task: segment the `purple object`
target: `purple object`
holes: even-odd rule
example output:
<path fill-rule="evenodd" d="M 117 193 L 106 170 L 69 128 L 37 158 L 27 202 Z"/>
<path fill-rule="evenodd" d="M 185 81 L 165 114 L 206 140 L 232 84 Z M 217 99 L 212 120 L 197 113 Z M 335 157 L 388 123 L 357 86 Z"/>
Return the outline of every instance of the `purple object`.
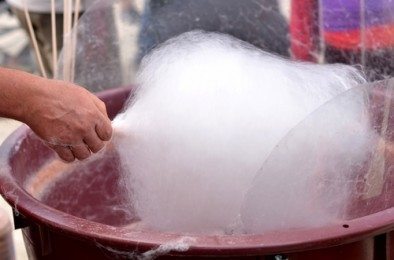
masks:
<path fill-rule="evenodd" d="M 394 1 L 390 0 L 323 0 L 323 11 L 324 29 L 327 31 L 336 32 L 360 29 L 362 22 L 362 12 L 361 8 L 364 4 L 365 26 L 370 27 L 390 24 L 394 24 Z"/>

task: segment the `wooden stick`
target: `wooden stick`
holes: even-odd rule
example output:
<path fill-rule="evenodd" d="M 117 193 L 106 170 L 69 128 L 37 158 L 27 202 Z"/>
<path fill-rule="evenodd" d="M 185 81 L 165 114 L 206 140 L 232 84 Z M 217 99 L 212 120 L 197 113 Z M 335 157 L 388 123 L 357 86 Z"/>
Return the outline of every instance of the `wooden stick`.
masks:
<path fill-rule="evenodd" d="M 80 0 L 76 0 L 75 4 L 74 13 L 74 20 L 73 25 L 71 53 L 71 81 L 74 82 L 75 74 L 75 70 L 76 54 L 77 36 L 78 36 L 77 29 L 77 25 L 79 17 L 80 7 Z"/>
<path fill-rule="evenodd" d="M 68 38 L 67 45 L 68 52 L 67 50 L 68 56 L 67 58 L 68 62 L 68 76 L 67 80 L 71 82 L 71 73 L 72 47 L 72 25 L 73 19 L 72 21 L 73 8 L 73 4 L 74 0 L 69 0 L 68 3 L 69 3 L 68 10 L 68 14 L 67 22 L 68 20 L 67 29 L 67 34 Z"/>
<path fill-rule="evenodd" d="M 52 43 L 52 54 L 53 72 L 54 78 L 57 78 L 57 73 L 58 68 L 57 63 L 58 56 L 57 51 L 57 43 L 56 20 L 55 1 L 56 0 L 51 0 L 51 23 Z"/>
<path fill-rule="evenodd" d="M 79 18 L 80 6 L 80 0 L 74 0 L 76 1 L 75 4 L 74 13 L 74 17 L 73 28 L 75 28 L 77 24 Z"/>
<path fill-rule="evenodd" d="M 63 33 L 63 63 L 64 61 L 63 70 L 63 79 L 67 81 L 71 81 L 70 74 L 70 69 L 71 61 L 70 63 L 71 55 L 70 51 L 71 49 L 71 43 L 70 34 L 72 23 L 72 8 L 73 4 L 72 0 L 64 0 L 64 10 L 63 17 L 64 15 L 63 22 L 64 22 L 63 27 L 64 32 Z"/>
<path fill-rule="evenodd" d="M 47 74 L 43 64 L 41 53 L 38 47 L 37 41 L 34 30 L 32 24 L 26 1 L 26 0 L 23 1 L 24 7 L 24 12 L 28 28 L 30 36 L 32 40 L 34 49 L 38 62 L 41 72 L 42 76 L 46 78 L 47 78 Z"/>
<path fill-rule="evenodd" d="M 67 80 L 67 47 L 66 49 L 67 41 L 66 37 L 67 33 L 67 20 L 68 14 L 67 16 L 68 10 L 68 0 L 63 0 L 63 80 Z"/>
<path fill-rule="evenodd" d="M 72 24 L 73 20 L 72 21 L 73 6 L 74 0 L 69 0 L 68 3 L 69 4 L 68 9 L 68 13 L 67 22 L 68 20 L 67 27 L 67 32 L 70 33 L 72 28 Z"/>

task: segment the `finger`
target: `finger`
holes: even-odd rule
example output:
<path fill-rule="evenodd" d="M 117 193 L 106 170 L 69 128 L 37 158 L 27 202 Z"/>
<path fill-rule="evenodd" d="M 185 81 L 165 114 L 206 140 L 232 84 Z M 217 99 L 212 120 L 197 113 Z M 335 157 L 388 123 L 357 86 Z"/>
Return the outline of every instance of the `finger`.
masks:
<path fill-rule="evenodd" d="M 89 157 L 91 153 L 87 146 L 85 144 L 81 144 L 79 145 L 71 146 L 71 150 L 76 159 L 81 160 L 83 160 Z"/>
<path fill-rule="evenodd" d="M 108 117 L 107 111 L 105 103 L 95 96 L 94 95 L 94 99 L 93 100 L 96 106 L 105 117 Z"/>
<path fill-rule="evenodd" d="M 107 118 L 103 118 L 96 124 L 95 128 L 97 135 L 100 139 L 104 141 L 108 141 L 111 139 L 112 133 L 112 128 L 111 121 Z"/>
<path fill-rule="evenodd" d="M 58 155 L 61 159 L 67 162 L 73 162 L 75 159 L 74 155 L 70 149 L 68 147 L 56 145 L 50 145 L 50 148 L 54 150 Z"/>
<path fill-rule="evenodd" d="M 97 135 L 94 129 L 93 131 L 89 132 L 89 133 L 84 139 L 84 141 L 88 147 L 93 153 L 97 153 L 99 151 L 103 148 L 105 144 L 104 143 Z"/>

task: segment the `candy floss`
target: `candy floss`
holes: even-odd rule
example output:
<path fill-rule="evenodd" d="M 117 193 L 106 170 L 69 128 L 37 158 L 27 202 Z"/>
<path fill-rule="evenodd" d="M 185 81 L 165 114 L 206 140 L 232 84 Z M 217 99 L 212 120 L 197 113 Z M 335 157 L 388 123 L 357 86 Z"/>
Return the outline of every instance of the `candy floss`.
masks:
<path fill-rule="evenodd" d="M 114 139 L 122 161 L 126 181 L 135 209 L 143 224 L 159 230 L 191 233 L 214 233 L 255 232 L 247 227 L 250 223 L 242 223 L 249 218 L 241 218 L 241 211 L 246 193 L 252 185 L 254 178 L 272 151 L 290 130 L 316 109 L 336 96 L 364 82 L 362 75 L 353 67 L 342 65 L 318 65 L 291 61 L 265 52 L 228 35 L 198 31 L 192 31 L 168 40 L 144 58 L 137 76 L 137 91 L 122 113 L 116 117 L 113 123 L 117 133 Z M 314 195 L 306 187 L 313 175 L 310 171 L 305 175 L 288 173 L 282 185 L 285 189 L 282 196 L 274 196 L 271 189 L 263 190 L 255 203 L 270 199 L 270 206 L 284 212 L 264 219 L 269 224 L 257 231 L 279 228 L 306 227 L 317 224 L 310 210 L 316 210 L 321 213 L 319 225 L 332 222 L 338 218 L 346 199 L 345 185 L 338 188 L 336 194 L 327 193 L 339 210 L 327 212 L 323 209 L 307 209 L 307 203 L 297 203 L 298 211 L 292 219 L 282 218 L 294 202 L 285 195 L 287 190 L 296 189 L 294 201 Z M 359 122 L 353 126 L 361 131 L 365 131 L 367 121 L 360 121 L 357 113 L 363 102 L 358 100 L 337 107 L 336 114 L 329 117 L 326 127 L 335 132 L 342 131 L 337 121 L 341 116 L 350 122 Z M 348 145 L 356 144 L 361 148 L 367 144 L 358 136 L 349 140 Z M 284 177 L 272 175 L 264 181 L 281 185 L 275 179 Z M 310 132 L 320 132 L 324 130 L 321 126 L 310 125 Z M 361 159 L 365 154 L 356 154 L 346 151 L 350 158 Z M 303 146 L 298 145 L 298 153 L 304 153 Z M 288 163 L 283 160 L 277 163 Z"/>

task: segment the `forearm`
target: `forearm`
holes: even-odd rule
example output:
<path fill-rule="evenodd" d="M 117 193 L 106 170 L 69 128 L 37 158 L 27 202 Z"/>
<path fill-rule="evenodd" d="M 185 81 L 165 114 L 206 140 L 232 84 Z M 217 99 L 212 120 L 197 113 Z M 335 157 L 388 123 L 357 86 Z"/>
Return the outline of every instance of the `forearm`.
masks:
<path fill-rule="evenodd" d="M 35 95 L 39 94 L 42 89 L 40 87 L 40 83 L 43 79 L 37 76 L 27 73 L 15 70 L 0 68 L 0 117 L 6 117 L 15 119 L 23 122 L 29 112 L 29 102 Z"/>
<path fill-rule="evenodd" d="M 83 88 L 68 82 L 56 80 L 50 80 L 19 71 L 0 68 L 0 116 L 16 119 L 25 123 L 49 146 L 57 152 L 62 159 L 69 162 L 75 159 L 84 159 L 90 156 L 90 152 L 96 152 L 103 148 L 105 144 L 104 141 L 110 140 L 112 133 L 112 129 L 110 120 L 107 114 L 105 104 L 92 94 Z"/>

